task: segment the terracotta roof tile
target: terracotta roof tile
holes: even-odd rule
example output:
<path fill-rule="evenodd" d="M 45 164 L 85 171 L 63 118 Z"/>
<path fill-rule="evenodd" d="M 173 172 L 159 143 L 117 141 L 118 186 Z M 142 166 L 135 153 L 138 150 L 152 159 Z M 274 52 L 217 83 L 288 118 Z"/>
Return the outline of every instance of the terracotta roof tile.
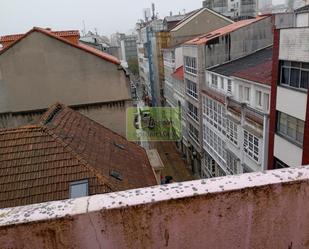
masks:
<path fill-rule="evenodd" d="M 210 41 L 221 36 L 232 32 L 241 28 L 249 25 L 253 23 L 261 20 L 267 18 L 267 16 L 258 16 L 258 17 L 251 19 L 244 20 L 236 22 L 216 30 L 200 36 L 189 41 L 184 44 L 189 45 L 197 45 L 206 44 Z"/>
<path fill-rule="evenodd" d="M 173 77 L 181 81 L 185 80 L 184 79 L 184 67 L 182 66 L 178 68 L 177 68 L 173 74 L 172 73 L 172 77 Z"/>
<path fill-rule="evenodd" d="M 236 73 L 232 76 L 236 76 L 236 77 L 248 80 L 255 82 L 261 83 L 262 84 L 271 85 L 272 75 L 272 60 L 270 60 L 261 64 L 250 67 L 245 70 Z"/>
<path fill-rule="evenodd" d="M 39 124 L 15 129 L 0 130 L 0 208 L 69 198 L 69 186 L 70 182 L 89 179 L 89 195 L 156 185 L 156 180 L 144 149 L 134 143 L 129 142 L 119 135 L 65 106 L 58 104 L 53 106 L 42 116 Z M 111 176 L 111 171 L 119 172 L 124 180 L 118 180 Z"/>

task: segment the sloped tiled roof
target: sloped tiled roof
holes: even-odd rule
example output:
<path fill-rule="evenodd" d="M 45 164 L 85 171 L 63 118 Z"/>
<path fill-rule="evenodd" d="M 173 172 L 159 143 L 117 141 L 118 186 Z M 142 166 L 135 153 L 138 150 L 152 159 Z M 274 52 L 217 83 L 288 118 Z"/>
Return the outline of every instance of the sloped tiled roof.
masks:
<path fill-rule="evenodd" d="M 259 16 L 257 17 L 252 19 L 248 19 L 236 22 L 216 30 L 200 36 L 189 41 L 184 44 L 191 45 L 197 45 L 206 44 L 210 41 L 223 35 L 227 34 L 244 27 L 261 20 L 267 18 L 267 16 Z"/>
<path fill-rule="evenodd" d="M 79 37 L 80 35 L 78 30 L 74 30 L 58 31 L 51 31 L 47 29 L 46 30 L 51 32 L 51 33 L 55 35 L 63 38 L 73 36 L 77 36 Z M 14 35 L 9 35 L 1 36 L 0 39 L 0 43 L 2 42 L 15 41 L 19 39 L 25 35 L 23 34 L 12 34 Z"/>
<path fill-rule="evenodd" d="M 34 32 L 39 32 L 41 33 L 49 36 L 65 43 L 69 45 L 82 50 L 88 53 L 90 53 L 112 63 L 117 64 L 115 65 L 120 65 L 120 61 L 115 57 L 113 56 L 91 47 L 81 43 L 74 43 L 63 37 L 66 36 L 71 36 L 73 31 L 68 31 L 67 34 L 64 30 L 63 33 L 62 32 L 58 31 L 53 32 L 49 30 L 37 27 L 35 27 L 25 34 L 21 35 L 17 35 L 17 39 L 8 46 L 3 49 L 0 51 L 0 55 L 4 53 L 9 49 L 22 40 L 30 34 Z"/>
<path fill-rule="evenodd" d="M 272 62 L 272 46 L 265 48 L 255 52 L 249 55 L 209 69 L 208 70 L 215 73 L 230 77 L 230 76 L 234 76 L 248 80 L 260 83 L 269 85 L 271 84 Z"/>
<path fill-rule="evenodd" d="M 172 73 L 172 77 L 176 78 L 178 80 L 183 81 L 184 79 L 184 67 L 182 66 L 178 68 L 177 68 L 173 74 Z"/>
<path fill-rule="evenodd" d="M 126 139 L 75 111 L 60 104 L 56 104 L 45 113 L 37 125 L 29 126 L 13 129 L 0 130 L 0 208 L 9 207 L 69 198 L 69 184 L 73 182 L 88 179 L 90 195 L 156 185 L 156 180 L 145 151 L 139 146 L 126 140 Z M 117 179 L 111 175 L 113 171 L 119 174 L 122 180 Z"/>

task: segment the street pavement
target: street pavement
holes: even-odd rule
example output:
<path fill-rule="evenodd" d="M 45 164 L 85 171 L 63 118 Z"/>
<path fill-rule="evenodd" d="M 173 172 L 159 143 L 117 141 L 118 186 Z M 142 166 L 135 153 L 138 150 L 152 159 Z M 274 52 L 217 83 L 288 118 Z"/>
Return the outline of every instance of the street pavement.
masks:
<path fill-rule="evenodd" d="M 148 149 L 157 149 L 158 152 L 164 165 L 164 169 L 162 173 L 162 177 L 168 176 L 172 176 L 174 181 L 177 182 L 190 181 L 195 179 L 192 173 L 187 167 L 186 161 L 182 159 L 182 155 L 178 151 L 176 147 L 175 142 L 155 142 L 141 141 L 140 143 L 143 148 Z M 137 88 L 137 95 L 138 97 L 135 103 L 138 108 L 144 107 L 145 105 L 142 99 L 142 92 L 140 84 Z"/>

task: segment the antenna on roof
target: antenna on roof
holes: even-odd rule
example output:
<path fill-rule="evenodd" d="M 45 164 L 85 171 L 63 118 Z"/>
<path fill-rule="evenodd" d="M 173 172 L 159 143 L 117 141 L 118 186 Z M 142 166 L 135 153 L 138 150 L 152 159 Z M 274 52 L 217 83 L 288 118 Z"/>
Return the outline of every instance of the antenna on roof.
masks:
<path fill-rule="evenodd" d="M 155 11 L 155 5 L 156 4 L 152 3 L 152 20 L 155 20 L 156 16 Z"/>
<path fill-rule="evenodd" d="M 83 22 L 83 28 L 82 33 L 84 37 L 86 34 L 86 27 L 84 19 L 82 22 Z"/>

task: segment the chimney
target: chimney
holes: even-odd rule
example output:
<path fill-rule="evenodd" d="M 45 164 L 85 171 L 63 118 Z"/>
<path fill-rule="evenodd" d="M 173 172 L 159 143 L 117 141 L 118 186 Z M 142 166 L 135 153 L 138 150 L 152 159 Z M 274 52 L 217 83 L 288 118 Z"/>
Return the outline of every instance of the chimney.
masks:
<path fill-rule="evenodd" d="M 174 15 L 173 14 L 171 10 L 170 12 L 170 16 Z"/>
<path fill-rule="evenodd" d="M 51 28 L 48 27 L 44 29 L 48 30 L 46 31 L 51 31 Z"/>

